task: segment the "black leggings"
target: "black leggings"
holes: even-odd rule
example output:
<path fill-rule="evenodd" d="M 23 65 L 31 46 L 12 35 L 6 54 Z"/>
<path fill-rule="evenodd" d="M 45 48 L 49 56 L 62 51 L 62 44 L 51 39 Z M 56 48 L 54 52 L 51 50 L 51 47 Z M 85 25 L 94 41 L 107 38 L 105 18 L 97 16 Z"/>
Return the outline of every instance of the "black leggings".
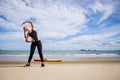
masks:
<path fill-rule="evenodd" d="M 34 53 L 36 46 L 37 46 L 39 54 L 39 56 L 41 60 L 41 62 L 44 62 L 43 58 L 42 49 L 42 45 L 41 41 L 36 41 L 38 42 L 32 42 L 31 45 L 30 53 L 28 61 L 28 63 L 30 63 Z"/>

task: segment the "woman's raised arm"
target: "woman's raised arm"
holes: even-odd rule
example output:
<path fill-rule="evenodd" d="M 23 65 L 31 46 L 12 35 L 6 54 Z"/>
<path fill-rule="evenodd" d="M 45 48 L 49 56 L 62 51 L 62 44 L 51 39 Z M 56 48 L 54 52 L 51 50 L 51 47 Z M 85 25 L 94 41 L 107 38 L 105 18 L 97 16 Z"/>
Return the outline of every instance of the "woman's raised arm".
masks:
<path fill-rule="evenodd" d="M 35 28 L 32 22 L 33 21 L 26 21 L 21 24 L 30 23 L 33 31 L 34 27 Z"/>

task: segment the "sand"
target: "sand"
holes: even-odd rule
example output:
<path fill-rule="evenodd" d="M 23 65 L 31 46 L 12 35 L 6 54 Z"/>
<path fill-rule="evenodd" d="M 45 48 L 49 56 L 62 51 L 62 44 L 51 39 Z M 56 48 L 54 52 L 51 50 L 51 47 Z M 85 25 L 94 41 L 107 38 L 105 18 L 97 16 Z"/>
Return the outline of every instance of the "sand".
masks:
<path fill-rule="evenodd" d="M 95 61 L 91 62 L 85 61 L 87 62 L 67 62 L 51 63 L 44 63 L 47 65 L 44 67 L 40 67 L 40 64 L 38 63 L 33 63 L 32 62 L 31 67 L 27 67 L 25 68 L 23 67 L 25 63 L 15 62 L 10 62 L 4 63 L 6 62 L 0 62 L 0 80 L 120 80 L 120 61 L 103 61 L 99 62 Z"/>

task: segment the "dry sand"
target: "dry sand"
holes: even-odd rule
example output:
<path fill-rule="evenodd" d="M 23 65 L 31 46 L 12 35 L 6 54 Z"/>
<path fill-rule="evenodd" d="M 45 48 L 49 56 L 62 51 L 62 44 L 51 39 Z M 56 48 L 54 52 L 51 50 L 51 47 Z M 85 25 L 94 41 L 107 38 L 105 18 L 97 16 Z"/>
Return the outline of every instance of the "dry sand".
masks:
<path fill-rule="evenodd" d="M 0 80 L 120 80 L 120 61 L 104 61 L 98 62 L 100 61 L 93 62 L 89 62 L 85 61 L 87 62 L 69 62 L 53 63 L 46 63 L 46 66 L 44 67 L 40 67 L 40 64 L 36 63 L 33 63 L 32 62 L 31 67 L 27 67 L 25 68 L 23 67 L 25 63 L 19 62 L 13 63 L 15 62 L 10 62 L 4 63 L 6 62 L 0 62 Z"/>

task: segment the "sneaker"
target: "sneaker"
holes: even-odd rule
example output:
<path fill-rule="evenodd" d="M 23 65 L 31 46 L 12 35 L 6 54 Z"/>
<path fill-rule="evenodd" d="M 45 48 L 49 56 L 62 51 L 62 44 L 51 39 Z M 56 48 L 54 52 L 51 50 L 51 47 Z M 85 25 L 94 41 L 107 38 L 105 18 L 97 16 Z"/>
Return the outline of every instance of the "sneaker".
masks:
<path fill-rule="evenodd" d="M 43 63 L 42 62 L 41 67 L 45 67 L 45 64 Z"/>
<path fill-rule="evenodd" d="M 30 65 L 30 63 L 28 63 L 23 67 L 29 67 Z"/>

